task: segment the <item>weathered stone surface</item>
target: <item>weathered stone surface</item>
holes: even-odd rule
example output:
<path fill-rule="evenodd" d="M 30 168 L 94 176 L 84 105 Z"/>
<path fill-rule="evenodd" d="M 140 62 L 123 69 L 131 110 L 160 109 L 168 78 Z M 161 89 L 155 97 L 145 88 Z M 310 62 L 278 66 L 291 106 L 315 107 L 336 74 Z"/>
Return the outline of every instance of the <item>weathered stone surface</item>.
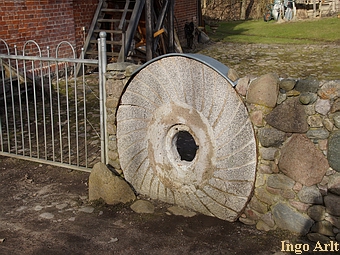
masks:
<path fill-rule="evenodd" d="M 273 174 L 269 176 L 267 180 L 267 185 L 270 187 L 284 190 L 287 189 L 292 189 L 295 183 L 296 182 L 287 176 L 282 174 Z"/>
<path fill-rule="evenodd" d="M 340 112 L 336 112 L 333 116 L 333 120 L 336 127 L 339 128 L 340 128 Z"/>
<path fill-rule="evenodd" d="M 308 233 L 307 236 L 307 238 L 311 241 L 316 243 L 319 242 L 323 244 L 329 244 L 330 240 L 331 239 L 321 234 L 317 233 Z"/>
<path fill-rule="evenodd" d="M 169 211 L 173 214 L 176 215 L 186 217 L 192 217 L 196 215 L 196 213 L 182 208 L 183 207 L 175 206 L 171 206 L 173 207 L 169 207 L 168 210 Z"/>
<path fill-rule="evenodd" d="M 306 215 L 300 213 L 295 210 L 285 203 L 280 202 L 278 203 L 272 207 L 273 218 L 276 224 L 279 228 L 285 229 L 293 232 L 302 234 L 303 235 L 307 234 L 314 222 Z"/>
<path fill-rule="evenodd" d="M 293 89 L 296 83 L 296 80 L 287 78 L 286 79 L 282 79 L 279 84 L 280 89 L 282 89 L 286 91 L 289 91 Z"/>
<path fill-rule="evenodd" d="M 260 201 L 255 197 L 257 196 L 253 196 L 249 204 L 249 207 L 258 212 L 263 214 L 267 212 L 268 210 L 268 206 L 264 203 Z"/>
<path fill-rule="evenodd" d="M 96 200 L 101 198 L 108 204 L 114 205 L 120 203 L 126 203 L 132 201 L 136 198 L 134 193 L 128 184 L 124 180 L 119 177 L 114 175 L 103 163 L 98 163 L 94 165 L 89 178 L 89 200 Z"/>
<path fill-rule="evenodd" d="M 246 97 L 247 102 L 249 103 L 263 105 L 269 107 L 275 107 L 277 100 L 277 99 L 279 88 L 278 84 L 279 82 L 278 76 L 274 74 L 266 74 L 254 80 L 250 83 Z"/>
<path fill-rule="evenodd" d="M 307 212 L 309 217 L 314 220 L 317 221 L 321 221 L 325 219 L 326 208 L 324 206 L 320 205 L 312 205 L 314 206 L 309 207 Z"/>
<path fill-rule="evenodd" d="M 325 115 L 330 111 L 331 105 L 330 100 L 320 99 L 318 99 L 315 104 L 315 108 L 316 112 L 321 113 L 319 114 Z"/>
<path fill-rule="evenodd" d="M 264 126 L 263 112 L 259 110 L 258 111 L 254 111 L 250 113 L 250 117 L 251 121 L 255 126 L 260 127 Z"/>
<path fill-rule="evenodd" d="M 293 199 L 290 199 L 289 202 L 289 204 L 299 211 L 305 213 L 309 209 L 310 205 L 311 204 L 307 204 Z"/>
<path fill-rule="evenodd" d="M 310 115 L 312 116 L 308 116 L 307 121 L 308 125 L 312 128 L 318 128 L 323 127 L 323 121 L 320 115 Z"/>
<path fill-rule="evenodd" d="M 262 159 L 267 160 L 274 160 L 275 158 L 276 153 L 278 150 L 277 148 L 271 147 L 261 147 L 259 150 L 260 155 Z"/>
<path fill-rule="evenodd" d="M 339 196 L 332 194 L 328 194 L 328 195 L 324 197 L 324 201 L 326 208 L 326 212 L 327 212 L 332 215 L 336 216 L 340 216 L 340 196 Z"/>
<path fill-rule="evenodd" d="M 287 97 L 286 93 L 279 93 L 278 96 L 277 100 L 277 104 L 281 104 L 283 102 L 287 99 Z"/>
<path fill-rule="evenodd" d="M 324 84 L 322 86 L 318 91 L 318 95 L 323 99 L 331 99 L 335 98 L 340 97 L 340 81 L 338 80 L 331 80 L 333 81 L 328 81 Z"/>
<path fill-rule="evenodd" d="M 340 98 L 336 99 L 332 105 L 331 110 L 330 108 L 330 113 L 334 113 L 338 111 L 340 111 Z"/>
<path fill-rule="evenodd" d="M 307 117 L 302 105 L 298 101 L 297 99 L 293 98 L 289 98 L 284 102 L 273 109 L 271 113 L 267 115 L 265 119 L 269 125 L 278 129 L 285 132 L 299 133 L 303 133 L 308 130 Z"/>
<path fill-rule="evenodd" d="M 319 190 L 316 186 L 309 186 L 311 187 L 304 186 L 298 193 L 297 195 L 301 202 L 305 203 L 314 204 L 321 204 L 323 203 L 323 199 L 321 194 Z"/>
<path fill-rule="evenodd" d="M 306 134 L 307 137 L 311 139 L 327 139 L 329 136 L 329 131 L 323 128 L 314 128 L 309 130 L 308 130 Z"/>
<path fill-rule="evenodd" d="M 260 187 L 255 189 L 255 194 L 258 199 L 263 202 L 267 204 L 268 205 L 272 205 L 279 201 L 280 199 L 278 195 L 273 195 L 267 191 L 264 187 Z"/>
<path fill-rule="evenodd" d="M 331 223 L 327 221 L 321 221 L 317 222 L 312 226 L 311 231 L 314 232 L 327 236 L 334 236 L 333 227 Z"/>
<path fill-rule="evenodd" d="M 330 134 L 328 141 L 328 151 L 327 155 L 328 161 L 331 167 L 338 172 L 340 172 L 340 130 L 338 130 Z"/>
<path fill-rule="evenodd" d="M 246 225 L 255 225 L 256 223 L 256 221 L 254 220 L 252 220 L 248 218 L 244 218 L 240 217 L 239 220 L 241 222 Z"/>
<path fill-rule="evenodd" d="M 275 226 L 275 222 L 274 220 L 271 212 L 267 212 L 269 213 L 264 214 L 261 218 L 263 222 L 264 222 L 271 228 L 273 228 Z"/>
<path fill-rule="evenodd" d="M 258 131 L 258 137 L 260 142 L 263 147 L 277 147 L 281 145 L 283 143 L 287 136 L 286 133 L 280 130 L 270 127 L 266 127 L 264 128 L 260 128 Z"/>
<path fill-rule="evenodd" d="M 243 96 L 247 96 L 246 95 L 249 85 L 250 78 L 247 76 L 245 77 L 243 77 L 239 79 L 236 87 L 235 88 L 238 93 Z"/>
<path fill-rule="evenodd" d="M 331 215 L 327 214 L 329 215 L 326 215 L 325 220 L 329 221 L 333 225 L 340 230 L 340 217 L 338 217 Z"/>
<path fill-rule="evenodd" d="M 331 175 L 329 178 L 328 185 L 327 185 L 328 187 L 328 191 L 332 193 L 340 196 L 340 173 L 336 173 L 338 174 Z"/>
<path fill-rule="evenodd" d="M 143 200 L 138 200 L 134 202 L 130 207 L 134 212 L 139 213 L 154 213 L 155 208 L 153 204 L 149 201 Z"/>
<path fill-rule="evenodd" d="M 339 242 L 340 242 L 340 234 L 339 232 L 336 236 L 336 241 Z"/>
<path fill-rule="evenodd" d="M 299 97 L 299 101 L 304 105 L 306 105 L 314 103 L 317 99 L 317 95 L 315 93 L 305 92 L 303 93 L 301 93 Z"/>
<path fill-rule="evenodd" d="M 279 169 L 288 176 L 294 180 L 303 184 L 309 186 L 319 183 L 322 179 L 326 172 L 329 166 L 327 161 L 320 150 L 318 150 L 310 140 L 304 135 L 299 134 L 295 134 L 289 138 L 285 145 L 281 148 L 281 156 L 279 160 Z"/>
<path fill-rule="evenodd" d="M 319 81 L 316 79 L 312 77 L 309 77 L 305 79 L 298 80 L 295 86 L 295 90 L 299 91 L 300 92 L 309 92 L 316 93 L 319 87 Z"/>
<path fill-rule="evenodd" d="M 259 220 L 256 225 L 256 227 L 257 229 L 263 231 L 267 231 L 265 232 L 272 230 L 273 228 L 269 226 L 267 225 L 269 224 L 267 224 L 261 220 Z"/>

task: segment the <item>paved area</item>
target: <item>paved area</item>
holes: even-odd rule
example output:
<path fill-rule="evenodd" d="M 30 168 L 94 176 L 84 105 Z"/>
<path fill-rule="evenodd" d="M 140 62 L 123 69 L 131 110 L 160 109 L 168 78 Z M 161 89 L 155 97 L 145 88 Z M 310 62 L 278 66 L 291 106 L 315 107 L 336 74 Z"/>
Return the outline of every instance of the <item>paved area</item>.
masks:
<path fill-rule="evenodd" d="M 242 44 L 215 42 L 210 42 L 203 46 L 199 44 L 197 53 L 204 54 L 214 58 L 237 71 L 242 78 L 247 75 L 258 76 L 272 72 L 277 73 L 280 77 L 305 78 L 309 76 L 313 76 L 320 80 L 335 80 L 340 79 L 340 43 L 336 44 L 314 45 L 304 45 L 252 44 Z"/>

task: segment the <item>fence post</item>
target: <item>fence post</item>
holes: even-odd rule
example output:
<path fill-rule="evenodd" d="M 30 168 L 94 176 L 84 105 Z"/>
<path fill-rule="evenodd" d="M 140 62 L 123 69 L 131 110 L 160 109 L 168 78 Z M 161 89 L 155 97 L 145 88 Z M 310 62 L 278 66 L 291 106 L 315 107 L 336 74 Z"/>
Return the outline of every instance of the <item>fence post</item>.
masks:
<path fill-rule="evenodd" d="M 107 35 L 106 32 L 102 31 L 99 35 L 98 42 L 98 56 L 99 64 L 98 62 L 99 72 L 99 82 L 100 104 L 100 125 L 101 131 L 100 129 L 101 150 L 101 162 L 105 164 L 107 164 L 107 145 L 106 122 L 106 94 L 105 81 L 105 77 L 107 62 L 106 38 Z"/>

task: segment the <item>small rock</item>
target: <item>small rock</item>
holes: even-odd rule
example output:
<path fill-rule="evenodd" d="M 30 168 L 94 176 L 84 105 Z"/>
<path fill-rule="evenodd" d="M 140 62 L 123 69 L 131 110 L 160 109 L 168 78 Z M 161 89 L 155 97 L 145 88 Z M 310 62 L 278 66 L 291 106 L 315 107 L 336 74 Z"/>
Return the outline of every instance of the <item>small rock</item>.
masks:
<path fill-rule="evenodd" d="M 307 237 L 310 241 L 317 243 L 316 242 L 324 243 L 323 244 L 329 243 L 330 239 L 327 237 L 321 234 L 317 233 L 309 233 L 308 232 Z"/>
<path fill-rule="evenodd" d="M 74 222 L 76 218 L 74 217 L 70 217 L 68 220 L 73 222 L 73 220 Z"/>
<path fill-rule="evenodd" d="M 256 221 L 246 218 L 239 218 L 239 221 L 246 225 L 255 225 L 256 223 Z"/>
<path fill-rule="evenodd" d="M 284 90 L 287 91 L 289 91 L 293 89 L 296 83 L 296 80 L 292 79 L 288 79 L 290 78 L 286 79 L 282 79 L 279 84 L 279 87 Z"/>
<path fill-rule="evenodd" d="M 134 212 L 139 213 L 154 213 L 155 207 L 154 209 L 154 205 L 150 202 L 145 200 L 137 200 L 137 201 L 133 203 L 130 207 Z"/>
<path fill-rule="evenodd" d="M 297 194 L 301 202 L 309 204 L 322 204 L 323 202 L 322 196 L 319 190 L 316 186 L 309 186 L 311 187 L 304 186 Z"/>
<path fill-rule="evenodd" d="M 79 209 L 80 212 L 91 213 L 93 213 L 94 209 L 95 208 L 91 207 L 87 206 L 88 207 L 83 207 Z"/>
<path fill-rule="evenodd" d="M 312 226 L 311 231 L 314 232 L 327 236 L 334 236 L 333 227 L 331 223 L 327 221 L 319 221 L 321 222 L 317 222 Z"/>
<path fill-rule="evenodd" d="M 113 243 L 118 241 L 118 238 L 111 238 L 109 242 L 108 240 L 108 243 Z"/>
<path fill-rule="evenodd" d="M 330 100 L 320 99 L 319 98 L 316 102 L 315 107 L 316 112 L 321 113 L 319 114 L 325 115 L 330 111 L 331 105 Z"/>
<path fill-rule="evenodd" d="M 67 207 L 69 205 L 65 203 L 61 204 L 56 205 L 56 208 L 60 210 L 61 210 Z"/>
<path fill-rule="evenodd" d="M 321 221 L 325 219 L 325 215 L 326 211 L 325 207 L 321 205 L 314 205 L 307 209 L 308 216 L 312 219 L 316 221 Z"/>
<path fill-rule="evenodd" d="M 196 213 L 191 211 L 189 211 L 178 206 L 171 206 L 173 207 L 169 207 L 168 210 L 169 211 L 173 214 L 175 215 L 187 217 L 192 217 L 196 215 Z"/>
<path fill-rule="evenodd" d="M 55 216 L 51 213 L 46 212 L 41 214 L 38 216 L 45 219 L 53 219 L 54 217 Z"/>
<path fill-rule="evenodd" d="M 333 117 L 333 119 L 334 123 L 337 128 L 340 128 L 340 112 L 336 112 Z"/>

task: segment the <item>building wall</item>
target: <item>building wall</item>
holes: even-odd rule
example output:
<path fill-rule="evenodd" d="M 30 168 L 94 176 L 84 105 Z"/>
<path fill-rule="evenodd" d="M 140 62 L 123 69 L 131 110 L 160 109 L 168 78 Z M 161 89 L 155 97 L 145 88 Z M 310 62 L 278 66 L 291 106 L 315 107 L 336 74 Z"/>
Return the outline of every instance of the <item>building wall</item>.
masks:
<path fill-rule="evenodd" d="M 181 40 L 185 39 L 184 30 L 185 23 L 193 21 L 197 24 L 197 19 L 199 18 L 197 15 L 198 12 L 197 7 L 197 0 L 192 0 L 188 1 L 182 0 L 175 0 L 175 6 L 174 10 L 175 16 L 175 23 L 174 25 L 180 39 Z"/>
<path fill-rule="evenodd" d="M 78 0 L 42 0 L 38 1 L 24 0 L 16 0 L 8 1 L 0 0 L 1 7 L 0 12 L 0 38 L 6 41 L 11 49 L 16 44 L 20 53 L 25 42 L 29 40 L 33 40 L 40 45 L 42 51 L 46 51 L 46 47 L 49 45 L 53 56 L 56 45 L 63 41 L 69 41 L 74 47 L 81 48 L 82 36 L 81 26 L 88 27 L 91 22 L 93 14 L 96 9 L 97 0 L 84 1 Z"/>

